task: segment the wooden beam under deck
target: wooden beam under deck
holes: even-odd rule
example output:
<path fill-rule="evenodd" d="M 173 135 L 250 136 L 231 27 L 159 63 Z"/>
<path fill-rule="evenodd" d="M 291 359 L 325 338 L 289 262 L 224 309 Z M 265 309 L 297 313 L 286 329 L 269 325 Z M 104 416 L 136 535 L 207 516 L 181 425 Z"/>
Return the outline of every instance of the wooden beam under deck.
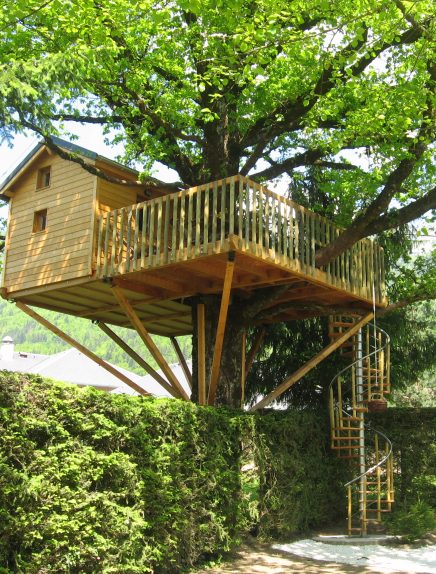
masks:
<path fill-rule="evenodd" d="M 328 356 L 341 346 L 346 341 L 355 334 L 374 317 L 374 313 L 369 313 L 341 335 L 338 339 L 327 346 L 293 374 L 285 379 L 282 383 L 250 409 L 250 412 L 263 408 L 267 406 L 299 380 Z"/>
<path fill-rule="evenodd" d="M 189 400 L 189 397 L 174 374 L 170 367 L 157 347 L 136 313 L 123 293 L 120 287 L 113 286 L 112 291 L 116 299 L 140 337 L 143 341 L 173 387 L 177 389 L 181 396 L 185 400 Z"/>
<path fill-rule="evenodd" d="M 16 306 L 25 313 L 59 337 L 70 345 L 74 347 L 90 359 L 137 392 L 142 395 L 149 396 L 150 394 L 122 373 L 113 367 L 84 346 L 51 323 L 46 319 L 21 302 L 16 302 Z"/>

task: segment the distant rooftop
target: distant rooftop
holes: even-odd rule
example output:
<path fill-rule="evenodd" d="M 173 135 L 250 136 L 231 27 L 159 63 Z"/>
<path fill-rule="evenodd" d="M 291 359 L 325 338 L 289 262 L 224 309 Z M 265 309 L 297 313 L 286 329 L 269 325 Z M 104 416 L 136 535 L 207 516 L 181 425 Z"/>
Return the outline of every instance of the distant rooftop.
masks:
<path fill-rule="evenodd" d="M 0 353 L 0 370 L 35 374 L 84 387 L 89 386 L 110 392 L 121 394 L 137 395 L 138 393 L 74 348 L 51 355 L 47 355 L 13 351 L 13 349 L 5 349 L 4 344 L 9 348 L 14 341 L 9 337 L 4 337 Z M 116 365 L 112 366 L 148 392 L 157 397 L 170 397 L 171 395 L 164 389 L 149 375 L 141 376 Z M 177 378 L 189 394 L 189 388 L 180 365 L 176 364 L 172 368 Z M 158 374 L 164 375 L 160 370 Z"/>

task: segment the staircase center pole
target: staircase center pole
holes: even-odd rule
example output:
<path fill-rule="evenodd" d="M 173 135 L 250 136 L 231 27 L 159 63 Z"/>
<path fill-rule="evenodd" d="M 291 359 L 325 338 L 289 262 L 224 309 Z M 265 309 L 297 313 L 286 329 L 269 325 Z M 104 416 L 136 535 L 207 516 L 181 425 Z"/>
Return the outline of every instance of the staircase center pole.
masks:
<path fill-rule="evenodd" d="M 359 474 L 361 475 L 359 487 L 359 508 L 360 518 L 361 536 L 366 536 L 367 532 L 366 509 L 367 488 L 366 483 L 367 478 L 365 474 L 366 470 L 365 459 L 365 437 L 364 414 L 362 411 L 359 423 Z M 357 342 L 356 357 L 357 361 L 356 366 L 356 381 L 357 401 L 360 407 L 364 406 L 363 364 L 363 347 L 362 330 L 360 329 L 357 334 Z"/>

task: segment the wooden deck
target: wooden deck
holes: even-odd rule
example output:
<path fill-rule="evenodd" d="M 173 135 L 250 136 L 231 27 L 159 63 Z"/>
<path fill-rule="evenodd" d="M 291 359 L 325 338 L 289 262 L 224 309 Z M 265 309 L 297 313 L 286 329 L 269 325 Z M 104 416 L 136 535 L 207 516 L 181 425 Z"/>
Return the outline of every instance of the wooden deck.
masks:
<path fill-rule="evenodd" d="M 199 292 L 215 292 L 214 279 L 218 279 L 220 286 L 223 275 L 219 255 L 232 250 L 239 254 L 238 261 L 247 274 L 251 271 L 257 278 L 247 278 L 245 287 L 291 281 L 296 279 L 351 295 L 362 301 L 372 302 L 375 289 L 376 305 L 386 305 L 385 291 L 383 249 L 370 239 L 363 239 L 324 268 L 318 269 L 315 265 L 316 252 L 339 235 L 340 229 L 321 216 L 289 200 L 242 176 L 235 176 L 229 178 L 107 213 L 99 218 L 96 251 L 96 275 L 101 278 L 123 276 L 127 278 L 154 277 L 152 271 L 160 270 L 161 286 L 166 278 L 168 288 L 173 280 L 174 291 L 186 296 L 177 286 L 178 275 L 174 273 L 173 265 L 192 262 L 187 271 L 194 280 L 193 273 L 200 278 L 206 273 L 209 283 L 199 280 Z M 171 268 L 170 274 L 163 271 L 167 267 Z"/>
<path fill-rule="evenodd" d="M 362 240 L 323 269 L 315 266 L 316 251 L 335 238 L 341 231 L 326 219 L 244 177 L 236 176 L 105 213 L 98 220 L 91 255 L 91 273 L 85 277 L 50 283 L 38 287 L 14 291 L 4 284 L 3 296 L 27 304 L 120 326 L 130 326 L 111 291 L 114 285 L 122 289 L 146 328 L 152 333 L 170 336 L 192 333 L 191 308 L 185 299 L 200 294 L 221 294 L 230 251 L 235 257 L 232 292 L 241 294 L 276 285 L 286 284 L 290 287 L 274 304 L 294 302 L 287 309 L 269 314 L 267 309 L 261 322 L 274 322 L 315 316 L 319 313 L 304 308 L 304 304 L 319 306 L 345 306 L 372 309 L 374 292 L 376 306 L 386 306 L 384 275 L 383 250 L 370 239 Z"/>

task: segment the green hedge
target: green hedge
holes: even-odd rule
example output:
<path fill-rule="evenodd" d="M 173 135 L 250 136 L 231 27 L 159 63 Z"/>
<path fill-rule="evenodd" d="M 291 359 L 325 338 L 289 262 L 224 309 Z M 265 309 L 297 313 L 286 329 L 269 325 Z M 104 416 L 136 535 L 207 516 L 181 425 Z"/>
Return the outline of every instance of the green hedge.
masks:
<path fill-rule="evenodd" d="M 330 450 L 329 439 L 330 428 L 326 413 L 321 413 L 302 411 L 272 411 L 256 419 L 256 430 L 257 456 L 260 483 L 259 510 L 260 517 L 259 530 L 263 537 L 284 538 L 330 523 L 346 515 L 346 494 L 343 485 L 347 478 L 349 472 Z"/>
<path fill-rule="evenodd" d="M 91 388 L 79 389 L 70 385 L 45 381 L 39 377 L 0 372 L 0 573 L 114 573 L 179 572 L 228 550 L 241 532 L 258 528 L 263 536 L 285 536 L 320 524 L 333 517 L 336 507 L 345 505 L 344 493 L 340 486 L 338 463 L 328 450 L 328 429 L 325 417 L 316 413 L 272 412 L 261 415 L 250 415 L 235 411 L 202 407 L 179 401 L 105 394 Z"/>
<path fill-rule="evenodd" d="M 0 564 L 6 569 L 2 572 L 111 573 L 179 572 L 182 568 L 229 548 L 240 524 L 240 436 L 244 419 L 224 410 L 206 408 L 171 400 L 156 400 L 116 395 L 54 383 L 46 384 L 40 378 L 11 374 L 0 374 Z"/>

